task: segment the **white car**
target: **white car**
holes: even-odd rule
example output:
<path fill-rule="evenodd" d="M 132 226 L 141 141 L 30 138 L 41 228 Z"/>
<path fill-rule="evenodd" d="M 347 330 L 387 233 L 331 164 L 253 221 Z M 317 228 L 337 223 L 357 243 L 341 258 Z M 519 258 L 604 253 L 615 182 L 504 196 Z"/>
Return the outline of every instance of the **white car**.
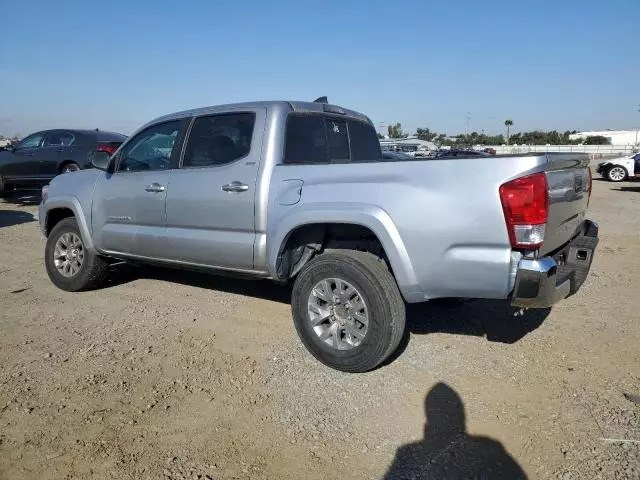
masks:
<path fill-rule="evenodd" d="M 628 179 L 629 177 L 640 176 L 640 153 L 636 153 L 623 157 L 617 158 L 604 162 L 599 163 L 596 171 L 609 181 L 618 182 Z"/>

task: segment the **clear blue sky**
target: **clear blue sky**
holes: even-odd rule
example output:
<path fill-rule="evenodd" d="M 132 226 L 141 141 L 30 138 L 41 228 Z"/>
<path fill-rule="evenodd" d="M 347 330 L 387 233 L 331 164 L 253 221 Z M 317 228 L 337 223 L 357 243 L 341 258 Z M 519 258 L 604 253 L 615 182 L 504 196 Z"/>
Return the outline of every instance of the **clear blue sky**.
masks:
<path fill-rule="evenodd" d="M 9 135 L 60 126 L 111 129 L 128 133 L 153 117 L 191 107 L 251 100 L 278 99 L 309 99 L 328 94 L 329 101 L 367 113 L 376 124 L 398 122 L 411 132 L 419 125 L 450 134 L 464 132 L 466 112 L 471 112 L 471 130 L 501 133 L 504 119 L 512 118 L 516 130 L 633 128 L 640 125 L 640 0 L 584 1 L 402 1 L 348 0 L 234 1 L 209 0 L 49 1 L 5 1 L 0 29 L 0 134 Z"/>

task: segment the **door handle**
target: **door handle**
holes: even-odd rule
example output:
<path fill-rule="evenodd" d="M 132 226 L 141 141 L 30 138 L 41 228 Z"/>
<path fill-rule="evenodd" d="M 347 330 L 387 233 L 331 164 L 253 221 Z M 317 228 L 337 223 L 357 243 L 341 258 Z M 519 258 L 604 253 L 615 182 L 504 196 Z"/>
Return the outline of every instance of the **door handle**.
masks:
<path fill-rule="evenodd" d="M 161 185 L 157 183 L 153 183 L 144 188 L 148 192 L 161 192 L 165 191 L 165 186 Z"/>
<path fill-rule="evenodd" d="M 35 156 L 35 153 L 26 153 L 23 155 L 28 156 Z"/>
<path fill-rule="evenodd" d="M 232 183 L 226 184 L 222 186 L 222 190 L 228 192 L 234 192 L 238 193 L 247 191 L 249 188 L 249 186 L 238 181 L 233 181 Z"/>

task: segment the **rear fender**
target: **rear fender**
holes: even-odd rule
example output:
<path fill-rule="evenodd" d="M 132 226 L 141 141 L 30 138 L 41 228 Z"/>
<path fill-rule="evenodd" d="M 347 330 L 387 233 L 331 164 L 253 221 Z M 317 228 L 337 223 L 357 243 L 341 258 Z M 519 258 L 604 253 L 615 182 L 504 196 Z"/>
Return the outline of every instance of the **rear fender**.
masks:
<path fill-rule="evenodd" d="M 418 283 L 414 269 L 404 244 L 396 227 L 389 215 L 383 210 L 377 206 L 362 204 L 331 204 L 327 203 L 317 204 L 310 203 L 302 205 L 293 211 L 288 211 L 273 228 L 268 230 L 267 253 L 269 274 L 274 278 L 278 278 L 276 266 L 279 253 L 293 231 L 299 227 L 312 224 L 335 223 L 351 224 L 366 227 L 376 235 L 386 254 L 401 292 L 408 298 L 417 295 L 422 298 L 422 294 L 417 287 Z"/>

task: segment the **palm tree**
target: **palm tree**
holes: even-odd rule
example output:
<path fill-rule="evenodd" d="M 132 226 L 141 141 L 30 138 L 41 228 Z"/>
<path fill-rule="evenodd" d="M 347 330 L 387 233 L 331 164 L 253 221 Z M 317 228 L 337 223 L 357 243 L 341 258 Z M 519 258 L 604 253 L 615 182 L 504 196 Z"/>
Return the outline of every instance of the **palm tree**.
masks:
<path fill-rule="evenodd" d="M 513 121 L 509 119 L 507 119 L 506 121 L 505 119 L 504 125 L 506 126 L 507 130 L 507 145 L 509 145 L 510 129 L 510 128 L 513 124 Z"/>

